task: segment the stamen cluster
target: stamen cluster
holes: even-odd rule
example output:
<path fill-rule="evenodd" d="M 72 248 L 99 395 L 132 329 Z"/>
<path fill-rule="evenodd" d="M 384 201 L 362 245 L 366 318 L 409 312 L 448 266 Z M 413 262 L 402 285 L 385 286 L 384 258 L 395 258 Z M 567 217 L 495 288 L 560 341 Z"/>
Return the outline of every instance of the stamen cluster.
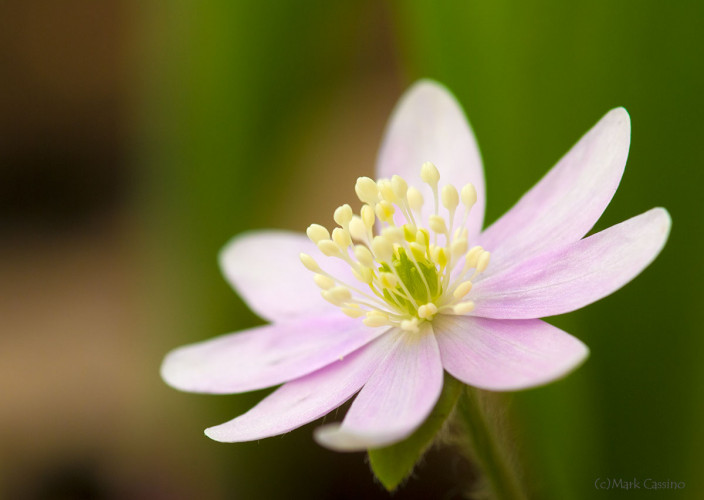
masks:
<path fill-rule="evenodd" d="M 363 286 L 348 284 L 324 271 L 309 254 L 300 254 L 301 261 L 311 271 L 324 299 L 341 308 L 342 312 L 351 317 L 363 317 L 367 326 L 396 326 L 408 331 L 417 331 L 422 321 L 430 321 L 438 314 L 468 314 L 474 309 L 474 302 L 467 299 L 474 277 L 488 267 L 490 254 L 478 245 L 468 249 L 466 220 L 478 196 L 473 184 L 466 184 L 459 192 L 453 185 L 446 185 L 438 192 L 439 171 L 431 162 L 425 162 L 421 169 L 421 179 L 433 190 L 434 212 L 424 222 L 422 212 L 424 201 L 421 192 L 398 175 L 377 181 L 364 177 L 357 178 L 355 192 L 363 204 L 358 216 L 347 203 L 334 210 L 334 219 L 338 226 L 330 233 L 324 226 L 313 224 L 307 228 L 307 235 L 325 256 L 343 259 L 350 267 L 353 275 Z M 462 219 L 455 229 L 455 218 L 460 202 L 464 207 Z M 446 217 L 439 214 L 440 203 L 446 212 Z"/>

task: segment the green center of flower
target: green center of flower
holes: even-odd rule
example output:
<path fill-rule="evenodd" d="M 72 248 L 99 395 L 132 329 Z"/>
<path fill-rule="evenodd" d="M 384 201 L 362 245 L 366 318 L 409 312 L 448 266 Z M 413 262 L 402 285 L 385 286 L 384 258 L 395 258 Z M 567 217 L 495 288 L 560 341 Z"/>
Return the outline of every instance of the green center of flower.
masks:
<path fill-rule="evenodd" d="M 357 180 L 355 190 L 363 205 L 357 216 L 348 204 L 335 210 L 334 218 L 339 227 L 330 232 L 322 226 L 313 223 L 307 230 L 308 236 L 326 256 L 344 260 L 361 286 L 351 285 L 325 272 L 312 257 L 306 254 L 300 254 L 302 264 L 315 273 L 315 282 L 321 289 L 323 298 L 339 307 L 350 317 L 363 317 L 368 326 L 396 326 L 408 331 L 417 331 L 420 322 L 431 321 L 438 314 L 469 314 L 474 308 L 474 302 L 466 298 L 472 287 L 472 279 L 487 268 L 490 254 L 478 245 L 468 250 L 468 237 L 465 224 L 477 195 L 473 185 L 466 184 L 459 193 L 453 185 L 445 185 L 439 195 L 438 188 L 439 172 L 432 163 L 424 163 L 421 170 L 421 178 L 432 189 L 434 200 L 434 214 L 427 216 L 423 214 L 424 198 L 418 189 L 411 187 L 399 176 L 375 181 L 364 176 Z M 460 199 L 465 208 L 463 220 L 454 228 L 455 218 Z M 439 214 L 440 202 L 447 212 L 446 217 Z M 428 228 L 418 226 L 425 222 Z"/>

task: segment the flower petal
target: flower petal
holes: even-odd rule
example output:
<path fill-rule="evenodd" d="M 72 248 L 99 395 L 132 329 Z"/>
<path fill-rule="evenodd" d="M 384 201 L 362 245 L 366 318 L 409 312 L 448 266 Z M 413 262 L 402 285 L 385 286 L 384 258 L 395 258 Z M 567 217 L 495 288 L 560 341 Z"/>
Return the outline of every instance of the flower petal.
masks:
<path fill-rule="evenodd" d="M 581 341 L 557 328 L 540 320 L 501 320 L 445 315 L 437 318 L 434 325 L 444 368 L 456 378 L 470 385 L 487 390 L 502 391 L 523 389 L 547 383 L 563 376 L 578 366 L 588 356 L 588 349 Z"/>
<path fill-rule="evenodd" d="M 441 174 L 440 185 L 452 184 L 460 190 L 466 183 L 473 183 L 477 191 L 477 200 L 467 225 L 470 236 L 478 234 L 482 227 L 485 203 L 485 189 L 482 162 L 474 135 L 457 100 L 444 86 L 429 80 L 422 80 L 411 87 L 400 100 L 393 112 L 387 127 L 377 161 L 377 177 L 390 178 L 395 174 L 400 175 L 411 185 L 421 190 L 426 201 L 424 214 L 429 216 L 433 203 L 432 191 L 420 180 L 420 168 L 425 161 L 432 161 L 438 168 Z"/>
<path fill-rule="evenodd" d="M 518 319 L 544 317 L 573 311 L 602 298 L 619 289 L 631 280 L 653 261 L 665 244 L 670 230 L 671 220 L 667 210 L 660 208 L 655 208 L 575 243 L 519 263 L 491 277 L 477 282 L 473 290 L 476 307 L 472 315 L 493 318 Z"/>
<path fill-rule="evenodd" d="M 630 141 L 630 119 L 625 109 L 617 108 L 608 113 L 529 191 L 503 216 L 488 228 L 481 236 L 481 244 L 492 253 L 492 264 L 487 271 L 487 275 L 494 274 L 520 258 L 527 258 L 540 252 L 559 247 L 583 237 L 597 221 L 612 198 L 621 179 L 627 158 Z"/>
<path fill-rule="evenodd" d="M 184 391 L 211 393 L 237 393 L 269 387 L 306 375 L 325 366 L 363 346 L 384 332 L 388 328 L 370 328 L 358 321 L 340 314 L 316 318 L 305 318 L 285 323 L 258 327 L 179 348 L 168 354 L 164 360 L 161 370 L 162 377 L 169 385 Z"/>
<path fill-rule="evenodd" d="M 261 317 L 271 321 L 279 321 L 337 310 L 337 308 L 323 299 L 313 279 L 313 273 L 304 267 L 299 258 L 299 253 L 307 253 L 315 258 L 324 269 L 339 278 L 355 284 L 349 266 L 340 259 L 324 257 L 317 248 L 305 235 L 293 232 L 272 230 L 245 233 L 232 239 L 220 252 L 219 259 L 223 274 L 233 287 L 244 299 L 253 311 Z"/>
<path fill-rule="evenodd" d="M 236 442 L 256 440 L 284 433 L 321 417 L 342 404 L 359 390 L 369 378 L 374 369 L 392 346 L 393 340 L 392 335 L 383 335 L 378 339 L 350 354 L 343 359 L 336 361 L 317 371 L 283 385 L 246 413 L 226 423 L 206 429 L 205 433 L 214 440 L 224 442 Z"/>
<path fill-rule="evenodd" d="M 342 424 L 332 424 L 316 429 L 315 438 L 320 444 L 338 451 L 358 451 L 384 446 L 403 439 L 412 433 L 430 414 L 442 390 L 443 374 L 437 343 L 430 327 L 426 322 L 426 327 L 413 337 L 406 332 L 395 331 L 396 344 L 372 375 L 353 403 Z"/>

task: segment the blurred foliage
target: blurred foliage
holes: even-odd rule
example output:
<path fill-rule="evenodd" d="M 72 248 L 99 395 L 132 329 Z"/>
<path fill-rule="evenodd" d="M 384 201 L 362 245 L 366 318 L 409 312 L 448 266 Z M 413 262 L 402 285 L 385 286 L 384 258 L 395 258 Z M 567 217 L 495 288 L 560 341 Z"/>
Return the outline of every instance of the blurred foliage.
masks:
<path fill-rule="evenodd" d="M 659 205 L 669 208 L 674 222 L 671 238 L 661 257 L 633 284 L 586 310 L 550 320 L 585 341 L 593 352 L 586 365 L 562 382 L 514 395 L 514 407 L 532 481 L 541 498 L 592 498 L 597 476 L 686 481 L 682 498 L 697 498 L 696 475 L 703 461 L 701 420 L 704 416 L 703 373 L 698 357 L 704 346 L 699 319 L 702 238 L 700 188 L 704 179 L 701 158 L 704 31 L 700 30 L 704 9 L 702 2 L 608 1 L 569 3 L 552 0 L 533 2 L 413 1 L 391 2 L 212 2 L 197 5 L 184 2 L 141 8 L 152 49 L 145 57 L 143 162 L 149 167 L 142 197 L 150 205 L 152 237 L 159 245 L 157 273 L 181 294 L 174 309 L 181 325 L 163 348 L 251 325 L 257 321 L 222 280 L 214 257 L 230 236 L 247 229 L 280 226 L 281 214 L 297 207 L 277 205 L 277 195 L 300 187 L 294 184 L 302 162 L 298 140 L 317 128 L 315 118 L 338 94 L 375 73 L 399 89 L 379 116 L 386 114 L 405 85 L 420 77 L 433 77 L 450 87 L 463 104 L 477 136 L 485 161 L 488 190 L 488 222 L 496 219 L 611 107 L 626 106 L 633 121 L 631 154 L 621 188 L 596 229 L 603 228 Z M 231 492 L 250 498 L 326 497 L 343 490 L 354 496 L 384 493 L 372 480 L 361 455 L 339 455 L 313 445 L 308 427 L 279 439 L 229 446 L 212 443 L 207 447 L 222 463 L 221 476 Z M 221 398 L 174 395 L 184 406 L 205 405 L 210 425 L 230 419 L 256 401 L 261 394 Z M 450 481 L 430 467 L 398 495 L 432 496 Z M 383 118 L 368 125 L 382 130 Z M 687 262 L 685 270 L 673 264 Z"/>

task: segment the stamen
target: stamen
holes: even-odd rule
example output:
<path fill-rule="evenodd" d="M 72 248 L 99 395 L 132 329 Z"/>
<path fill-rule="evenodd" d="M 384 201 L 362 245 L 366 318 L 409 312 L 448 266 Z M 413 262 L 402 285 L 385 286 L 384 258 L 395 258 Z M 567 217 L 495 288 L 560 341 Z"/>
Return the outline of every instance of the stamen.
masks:
<path fill-rule="evenodd" d="M 371 205 L 375 204 L 378 200 L 378 188 L 375 181 L 367 177 L 358 177 L 355 187 L 355 191 L 359 199 L 364 203 Z"/>
<path fill-rule="evenodd" d="M 340 226 L 346 229 L 351 220 L 353 216 L 353 212 L 349 204 L 344 204 L 336 209 L 333 217 L 336 223 Z"/>
<path fill-rule="evenodd" d="M 352 275 L 365 286 L 358 288 L 327 274 L 309 254 L 299 254 L 302 264 L 315 274 L 314 279 L 324 299 L 339 307 L 348 317 L 359 318 L 368 326 L 393 326 L 407 332 L 418 332 L 422 322 L 431 321 L 439 314 L 469 315 L 474 309 L 474 301 L 465 299 L 471 293 L 474 277 L 488 268 L 491 254 L 478 245 L 470 249 L 466 221 L 477 198 L 476 188 L 468 183 L 459 191 L 453 185 L 444 185 L 438 193 L 439 171 L 431 162 L 425 162 L 421 168 L 421 178 L 431 189 L 434 199 L 434 212 L 426 218 L 422 217 L 424 201 L 422 193 L 399 176 L 375 181 L 367 177 L 358 177 L 354 190 L 363 204 L 357 216 L 346 203 L 337 208 L 333 217 L 338 226 L 330 232 L 321 225 L 311 224 L 306 234 L 324 255 L 344 260 L 350 267 Z M 455 229 L 455 214 L 461 202 L 465 208 L 462 223 Z M 440 203 L 447 211 L 443 217 L 438 212 Z M 427 227 L 419 227 L 417 222 L 427 221 Z M 464 259 L 460 272 L 453 272 Z"/>
<path fill-rule="evenodd" d="M 316 244 L 322 240 L 330 239 L 330 234 L 326 228 L 320 225 L 316 224 L 311 224 L 307 229 L 307 235 L 312 242 Z"/>

